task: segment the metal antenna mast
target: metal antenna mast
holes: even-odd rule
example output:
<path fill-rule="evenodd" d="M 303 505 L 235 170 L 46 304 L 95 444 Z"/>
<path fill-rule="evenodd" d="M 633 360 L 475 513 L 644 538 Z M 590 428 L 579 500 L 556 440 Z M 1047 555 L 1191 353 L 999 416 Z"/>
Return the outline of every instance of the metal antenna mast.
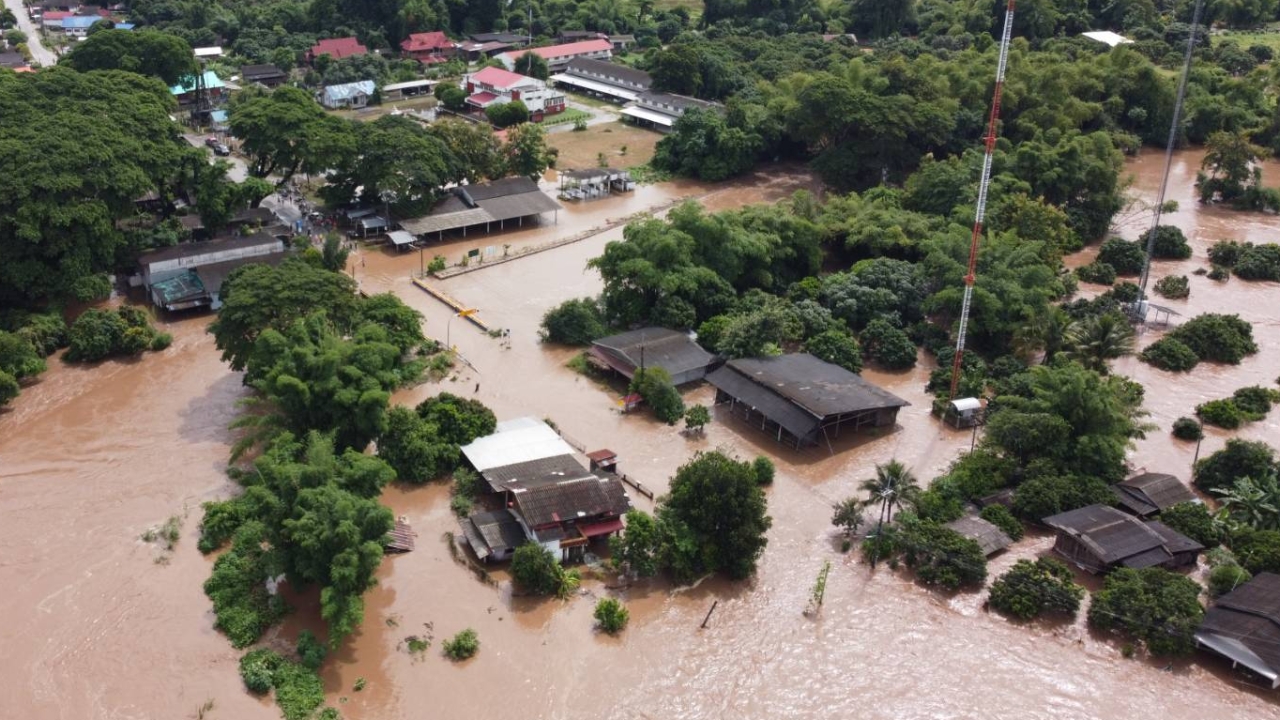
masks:
<path fill-rule="evenodd" d="M 1161 218 L 1175 148 L 1179 132 L 1184 101 L 1203 4 L 1203 0 L 1197 0 L 1195 6 L 1181 75 L 1167 143 L 1164 169 L 1156 200 L 1152 222 L 1147 241 L 1146 252 L 1139 283 L 1140 291 L 1138 302 L 1134 305 L 1132 314 L 1136 322 L 1140 321 L 1145 317 L 1150 265 L 1157 233 Z"/>
<path fill-rule="evenodd" d="M 987 200 L 994 149 L 996 143 L 1001 99 L 1008 57 L 1016 0 L 1008 0 L 1000 44 L 996 78 L 985 143 L 985 151 L 977 201 L 964 291 L 956 347 L 954 355 L 949 399 L 954 399 L 957 392 L 966 340 L 968 323 L 976 271 L 976 265 Z"/>

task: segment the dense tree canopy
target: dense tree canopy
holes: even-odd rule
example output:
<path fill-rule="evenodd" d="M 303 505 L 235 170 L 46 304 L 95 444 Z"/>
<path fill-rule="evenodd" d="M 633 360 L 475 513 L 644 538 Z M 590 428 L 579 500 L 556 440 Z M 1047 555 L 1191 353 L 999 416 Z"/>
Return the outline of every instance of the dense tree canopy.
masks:
<path fill-rule="evenodd" d="M 733 579 L 744 579 L 754 574 L 757 562 L 767 543 L 766 533 L 772 522 L 766 511 L 766 499 L 751 464 L 733 459 L 718 452 L 699 453 L 694 459 L 679 468 L 671 483 L 670 492 L 658 508 L 658 521 L 664 528 L 663 563 L 678 580 L 689 581 L 707 572 L 723 572 Z"/>
<path fill-rule="evenodd" d="M 121 70 L 159 78 L 168 86 L 176 85 L 196 72 L 195 59 L 190 45 L 182 39 L 171 34 L 152 31 L 105 30 L 93 33 L 83 41 L 74 45 L 72 49 L 60 62 L 82 72 L 97 70 Z"/>

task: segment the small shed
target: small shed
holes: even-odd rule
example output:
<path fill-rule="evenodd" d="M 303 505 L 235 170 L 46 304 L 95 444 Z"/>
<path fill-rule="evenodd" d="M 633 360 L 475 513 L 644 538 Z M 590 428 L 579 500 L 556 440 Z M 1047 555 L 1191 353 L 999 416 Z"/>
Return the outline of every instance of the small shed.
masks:
<path fill-rule="evenodd" d="M 398 230 L 389 232 L 388 236 L 394 247 L 398 250 L 404 251 L 410 249 L 417 240 L 415 236 L 405 231 Z"/>
<path fill-rule="evenodd" d="M 994 524 L 976 515 L 969 515 L 946 524 L 946 527 L 967 538 L 976 541 L 986 556 L 990 556 L 1002 551 L 1012 544 L 1012 539 Z"/>
<path fill-rule="evenodd" d="M 593 342 L 588 356 L 595 364 L 605 369 L 613 370 L 630 380 L 641 367 L 658 367 L 670 374 L 673 382 L 676 386 L 703 379 L 708 371 L 716 362 L 716 357 L 697 344 L 688 334 L 666 328 L 647 327 L 599 339 Z"/>
<path fill-rule="evenodd" d="M 1193 565 L 1204 546 L 1160 523 L 1152 521 L 1145 522 L 1110 506 L 1092 505 L 1044 518 L 1044 523 L 1058 532 L 1054 550 L 1072 563 L 1092 573 L 1101 573 L 1120 567 L 1139 569 L 1156 566 L 1172 569 Z"/>
<path fill-rule="evenodd" d="M 1271 689 L 1280 688 L 1280 574 L 1260 573 L 1251 580 L 1219 598 L 1207 611 L 1195 635 L 1196 646 L 1209 651 L 1230 661 L 1234 669 L 1243 666 L 1256 675 Z"/>
<path fill-rule="evenodd" d="M 985 417 L 985 412 L 981 402 L 978 398 L 968 397 L 954 399 L 947 403 L 943 416 L 943 420 L 957 429 L 968 428 L 983 424 Z"/>
<path fill-rule="evenodd" d="M 515 549 L 527 541 L 527 536 L 521 524 L 509 510 L 502 509 L 475 513 L 459 522 L 464 536 L 478 558 L 484 562 L 507 560 Z"/>
<path fill-rule="evenodd" d="M 617 474 L 618 456 L 614 451 L 607 449 L 601 449 L 587 454 L 591 471 L 603 471 Z"/>
<path fill-rule="evenodd" d="M 1196 503 L 1200 502 L 1193 492 L 1175 476 L 1164 473 L 1151 473 L 1143 472 L 1111 486 L 1122 509 L 1140 517 L 1149 517 L 1165 510 L 1174 505 L 1187 502 Z"/>

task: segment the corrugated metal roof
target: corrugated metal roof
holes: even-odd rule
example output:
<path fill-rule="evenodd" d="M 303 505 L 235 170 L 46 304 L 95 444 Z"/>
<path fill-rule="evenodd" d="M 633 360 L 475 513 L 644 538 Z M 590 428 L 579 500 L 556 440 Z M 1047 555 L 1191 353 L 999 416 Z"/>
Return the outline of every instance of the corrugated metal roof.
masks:
<path fill-rule="evenodd" d="M 326 102 L 332 103 L 351 99 L 362 94 L 370 97 L 375 91 L 375 83 L 371 80 L 366 80 L 329 86 L 324 87 L 324 95 Z"/>
<path fill-rule="evenodd" d="M 480 473 L 495 492 L 511 489 L 533 487 L 539 485 L 590 476 L 592 473 L 585 468 L 571 455 L 565 454 L 502 466 L 491 468 Z"/>
<path fill-rule="evenodd" d="M 494 511 L 477 512 L 461 522 L 462 528 L 478 557 L 483 559 L 497 550 L 513 549 L 525 543 L 528 538 L 518 520 L 506 508 Z"/>
<path fill-rule="evenodd" d="M 621 516 L 629 509 L 630 503 L 620 480 L 613 477 L 601 478 L 594 476 L 546 484 L 515 492 L 514 497 L 517 510 L 528 526 L 536 528 L 556 523 L 597 520 L 603 517 Z"/>
<path fill-rule="evenodd" d="M 1117 483 L 1114 488 L 1122 504 L 1140 515 L 1148 515 L 1183 502 L 1198 502 L 1196 496 L 1175 476 L 1163 473 L 1143 473 Z"/>
<path fill-rule="evenodd" d="M 575 452 L 546 422 L 533 418 L 521 418 L 515 423 L 499 424 L 494 434 L 480 438 L 461 448 L 464 455 L 477 471 L 483 472 L 490 469 L 561 455 L 571 455 Z"/>
<path fill-rule="evenodd" d="M 640 367 L 642 348 L 644 363 L 648 366 L 661 367 L 674 377 L 692 370 L 706 368 L 715 362 L 715 356 L 702 348 L 685 333 L 658 327 L 647 327 L 596 340 L 593 345 L 608 351 L 634 369 Z"/>
<path fill-rule="evenodd" d="M 143 266 L 169 260 L 259 246 L 272 245 L 282 246 L 281 240 L 262 233 L 257 233 L 252 235 L 199 242 L 184 243 L 145 254 L 140 257 L 138 263 Z"/>
<path fill-rule="evenodd" d="M 884 390 L 841 367 L 821 360 L 806 353 L 795 353 L 769 358 L 747 358 L 731 360 L 728 364 L 744 376 L 782 396 L 818 418 L 872 409 L 907 407 L 908 402 Z"/>
<path fill-rule="evenodd" d="M 799 438 L 808 438 L 816 431 L 820 424 L 820 419 L 806 412 L 776 393 L 754 382 L 727 364 L 707 375 L 706 381 L 737 400 L 746 404 L 780 425 L 788 432 Z"/>
<path fill-rule="evenodd" d="M 1044 523 L 1075 538 L 1092 552 L 1103 566 L 1118 563 L 1137 568 L 1160 564 L 1172 558 L 1172 554 L 1200 550 L 1203 546 L 1157 522 L 1146 522 L 1106 505 L 1091 505 L 1045 518 Z"/>
<path fill-rule="evenodd" d="M 977 542 L 985 555 L 989 556 L 1006 548 L 1013 543 L 1011 538 L 998 527 L 979 516 L 966 516 L 946 524 L 946 527 L 965 537 Z"/>

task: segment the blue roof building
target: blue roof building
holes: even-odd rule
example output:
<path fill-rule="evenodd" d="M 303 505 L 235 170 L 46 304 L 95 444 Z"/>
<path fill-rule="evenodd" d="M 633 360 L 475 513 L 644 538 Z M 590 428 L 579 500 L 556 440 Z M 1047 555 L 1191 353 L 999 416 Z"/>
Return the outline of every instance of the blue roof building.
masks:
<path fill-rule="evenodd" d="M 170 91 L 172 95 L 184 95 L 195 91 L 196 81 L 195 76 L 190 76 L 183 79 L 181 83 L 170 87 Z M 203 73 L 203 81 L 206 89 L 210 90 L 223 89 L 225 85 L 213 70 L 205 70 Z"/>
<path fill-rule="evenodd" d="M 365 107 L 369 102 L 375 91 L 375 82 L 370 80 L 334 85 L 325 87 L 321 97 L 321 103 L 327 108 L 331 109 L 348 107 L 355 108 Z"/>
<path fill-rule="evenodd" d="M 99 22 L 103 21 L 103 17 L 96 16 L 75 16 L 63 18 L 61 27 L 65 33 L 72 35 L 86 35 L 90 27 Z"/>
<path fill-rule="evenodd" d="M 121 22 L 114 25 L 114 29 L 120 30 L 131 31 L 136 28 L 136 24 L 127 22 Z"/>

